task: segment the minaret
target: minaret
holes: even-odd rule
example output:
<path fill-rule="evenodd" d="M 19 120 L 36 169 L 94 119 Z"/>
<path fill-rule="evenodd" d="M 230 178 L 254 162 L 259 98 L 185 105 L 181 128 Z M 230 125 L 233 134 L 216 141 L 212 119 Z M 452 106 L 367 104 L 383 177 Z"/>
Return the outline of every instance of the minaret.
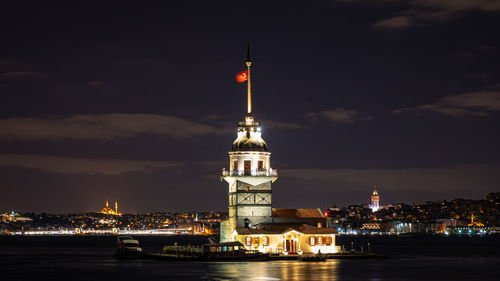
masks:
<path fill-rule="evenodd" d="M 118 205 L 116 200 L 115 203 L 115 214 L 118 214 Z"/>
<path fill-rule="evenodd" d="M 379 195 L 376 189 L 376 185 L 375 187 L 371 197 L 371 208 L 373 212 L 377 212 L 379 209 Z"/>
<path fill-rule="evenodd" d="M 271 184 L 278 178 L 276 170 L 271 168 L 270 161 L 270 152 L 266 143 L 261 136 L 262 132 L 259 122 L 255 121 L 252 115 L 251 98 L 251 81 L 250 68 L 252 64 L 250 53 L 249 44 L 248 44 L 246 65 L 248 69 L 248 86 L 247 90 L 248 98 L 248 103 L 247 114 L 244 119 L 244 121 L 238 122 L 237 137 L 232 146 L 231 151 L 229 151 L 229 169 L 223 169 L 222 177 L 229 185 L 228 199 L 229 205 L 229 219 L 221 224 L 221 242 L 232 241 L 232 235 L 235 228 L 252 227 L 258 225 L 272 222 L 272 196 Z"/>
<path fill-rule="evenodd" d="M 109 206 L 108 200 L 106 200 L 106 208 L 110 207 Z"/>

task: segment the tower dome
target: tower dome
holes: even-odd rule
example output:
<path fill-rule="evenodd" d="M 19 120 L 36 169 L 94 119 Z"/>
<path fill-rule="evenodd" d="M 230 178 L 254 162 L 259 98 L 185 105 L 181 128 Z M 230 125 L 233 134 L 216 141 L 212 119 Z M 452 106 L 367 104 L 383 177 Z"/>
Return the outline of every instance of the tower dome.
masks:
<path fill-rule="evenodd" d="M 233 152 L 255 151 L 262 152 L 269 152 L 267 144 L 261 137 L 261 129 L 258 122 L 254 121 L 253 117 L 247 116 L 244 122 L 239 122 L 238 124 L 237 139 L 233 142 L 231 150 Z"/>

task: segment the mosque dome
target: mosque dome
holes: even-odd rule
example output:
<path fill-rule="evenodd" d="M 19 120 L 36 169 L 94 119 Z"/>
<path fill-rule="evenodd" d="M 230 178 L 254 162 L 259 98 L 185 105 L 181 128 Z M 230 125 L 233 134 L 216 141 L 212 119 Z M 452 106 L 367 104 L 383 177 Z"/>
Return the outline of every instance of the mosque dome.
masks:
<path fill-rule="evenodd" d="M 99 212 L 97 212 L 102 214 L 117 215 L 121 215 L 121 213 L 118 213 L 118 204 L 119 203 L 115 202 L 115 209 L 110 208 L 109 205 L 108 201 L 106 201 L 106 204 L 104 208 Z"/>

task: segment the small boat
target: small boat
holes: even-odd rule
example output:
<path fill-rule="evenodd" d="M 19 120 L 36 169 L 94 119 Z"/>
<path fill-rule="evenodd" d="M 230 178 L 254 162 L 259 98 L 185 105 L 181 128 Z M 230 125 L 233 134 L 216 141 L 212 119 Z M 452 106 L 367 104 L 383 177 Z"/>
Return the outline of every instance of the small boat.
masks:
<path fill-rule="evenodd" d="M 270 255 L 251 250 L 246 250 L 242 243 L 237 242 L 212 243 L 208 244 L 191 246 L 192 245 L 184 246 L 172 245 L 164 246 L 162 253 L 145 254 L 144 257 L 151 259 L 167 261 L 200 261 L 221 262 L 232 261 L 230 262 L 247 261 L 262 261 L 269 260 L 269 256 Z"/>
<path fill-rule="evenodd" d="M 326 261 L 326 256 L 319 254 L 315 254 L 317 255 L 303 255 L 299 256 L 298 260 L 305 262 L 311 262 Z"/>
<path fill-rule="evenodd" d="M 269 259 L 269 255 L 255 251 L 250 250 L 246 250 L 242 243 L 236 241 L 232 242 L 217 243 L 207 244 L 203 245 L 204 254 L 203 259 L 207 261 L 264 261 Z"/>
<path fill-rule="evenodd" d="M 119 236 L 117 239 L 118 248 L 115 254 L 116 257 L 122 259 L 137 259 L 142 257 L 143 255 L 143 251 L 139 244 L 139 241 L 131 237 L 123 236 Z"/>

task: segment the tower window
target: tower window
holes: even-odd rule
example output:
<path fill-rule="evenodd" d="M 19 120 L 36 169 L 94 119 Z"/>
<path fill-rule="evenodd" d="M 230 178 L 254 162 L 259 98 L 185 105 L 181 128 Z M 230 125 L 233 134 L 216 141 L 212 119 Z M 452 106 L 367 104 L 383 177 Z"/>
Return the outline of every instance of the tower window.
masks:
<path fill-rule="evenodd" d="M 250 160 L 246 160 L 245 159 L 244 164 L 245 175 L 250 175 L 251 173 L 251 162 Z"/>
<path fill-rule="evenodd" d="M 234 160 L 233 163 L 233 170 L 238 170 L 238 160 Z"/>
<path fill-rule="evenodd" d="M 247 218 L 245 218 L 244 221 L 244 227 L 247 228 L 251 227 L 251 223 L 249 219 Z"/>
<path fill-rule="evenodd" d="M 259 160 L 258 163 L 258 170 L 263 170 L 264 169 L 263 165 L 265 163 L 261 160 Z"/>

